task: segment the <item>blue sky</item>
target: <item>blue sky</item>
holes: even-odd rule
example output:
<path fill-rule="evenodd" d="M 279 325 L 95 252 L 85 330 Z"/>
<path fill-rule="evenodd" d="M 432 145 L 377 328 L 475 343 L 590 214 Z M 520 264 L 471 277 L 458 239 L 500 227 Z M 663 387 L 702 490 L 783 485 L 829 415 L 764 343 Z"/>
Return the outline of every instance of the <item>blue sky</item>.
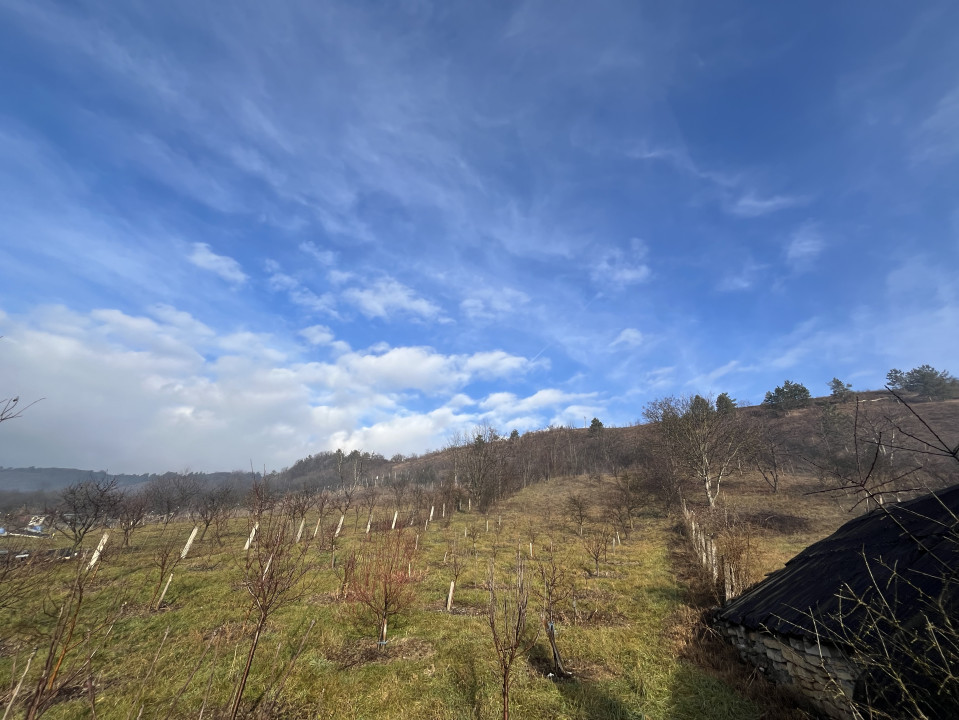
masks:
<path fill-rule="evenodd" d="M 861 389 L 881 387 L 887 369 L 927 363 L 956 372 L 959 346 L 959 4 L 929 3 L 549 2 L 68 2 L 0 0 L 0 397 L 46 398 L 0 430 L 0 465 L 70 466 L 121 472 L 283 467 L 314 451 L 357 447 L 389 455 L 443 447 L 453 434 L 485 421 L 504 432 L 599 419 L 619 426 L 638 420 L 646 401 L 669 394 L 728 392 L 742 402 L 756 402 L 787 377 L 822 395 L 834 375 Z"/>

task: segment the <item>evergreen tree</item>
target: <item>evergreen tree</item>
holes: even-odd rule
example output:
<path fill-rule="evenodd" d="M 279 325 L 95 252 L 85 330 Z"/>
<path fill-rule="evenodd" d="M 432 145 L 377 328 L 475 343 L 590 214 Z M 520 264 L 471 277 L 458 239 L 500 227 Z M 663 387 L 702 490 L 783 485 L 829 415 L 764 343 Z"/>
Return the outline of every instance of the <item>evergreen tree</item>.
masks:
<path fill-rule="evenodd" d="M 762 405 L 784 412 L 791 410 L 806 407 L 810 400 L 810 392 L 804 385 L 787 380 L 773 391 L 767 391 Z"/>
<path fill-rule="evenodd" d="M 852 394 L 851 389 L 852 387 L 850 383 L 846 383 L 835 377 L 828 383 L 831 391 L 831 397 L 839 402 L 844 403 L 848 401 Z"/>

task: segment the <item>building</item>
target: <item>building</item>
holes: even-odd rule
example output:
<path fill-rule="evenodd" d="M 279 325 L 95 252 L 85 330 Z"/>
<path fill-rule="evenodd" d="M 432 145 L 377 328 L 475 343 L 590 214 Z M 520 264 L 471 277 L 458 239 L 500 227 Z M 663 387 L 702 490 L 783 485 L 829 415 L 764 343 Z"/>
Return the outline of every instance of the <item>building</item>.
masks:
<path fill-rule="evenodd" d="M 951 622 L 959 613 L 959 484 L 945 490 L 875 510 L 843 525 L 832 535 L 808 547 L 779 570 L 718 610 L 714 627 L 737 647 L 742 657 L 760 667 L 772 681 L 798 687 L 822 713 L 835 718 L 852 718 L 852 702 L 866 702 L 906 718 L 919 713 L 908 710 L 912 702 L 928 717 L 959 717 L 959 639 Z"/>

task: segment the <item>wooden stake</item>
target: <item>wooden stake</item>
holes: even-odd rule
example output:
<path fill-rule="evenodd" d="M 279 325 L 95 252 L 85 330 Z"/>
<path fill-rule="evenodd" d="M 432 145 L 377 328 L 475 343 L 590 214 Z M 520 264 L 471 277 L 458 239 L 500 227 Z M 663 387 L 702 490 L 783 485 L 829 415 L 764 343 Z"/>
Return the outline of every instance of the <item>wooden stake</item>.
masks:
<path fill-rule="evenodd" d="M 257 532 L 259 523 L 257 521 L 253 527 L 248 538 L 244 547 L 244 551 L 248 551 L 250 548 Z"/>
<path fill-rule="evenodd" d="M 184 547 L 180 555 L 180 560 L 185 559 L 188 553 L 197 534 L 198 530 L 198 526 L 195 526 Z"/>
<path fill-rule="evenodd" d="M 162 592 L 156 604 L 155 609 L 158 610 L 172 581 L 173 573 L 171 572 Z"/>

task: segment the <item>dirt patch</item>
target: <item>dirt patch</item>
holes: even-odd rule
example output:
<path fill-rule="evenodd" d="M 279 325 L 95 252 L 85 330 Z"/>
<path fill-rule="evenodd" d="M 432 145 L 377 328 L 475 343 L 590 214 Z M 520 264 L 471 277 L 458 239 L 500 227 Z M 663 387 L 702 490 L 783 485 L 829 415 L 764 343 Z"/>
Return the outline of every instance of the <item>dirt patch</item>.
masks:
<path fill-rule="evenodd" d="M 336 651 L 328 654 L 328 659 L 338 665 L 339 669 L 347 669 L 359 666 L 374 664 L 385 664 L 401 660 L 421 660 L 432 656 L 436 652 L 432 644 L 417 638 L 399 638 L 389 641 L 383 646 L 366 640 L 346 643 Z"/>

